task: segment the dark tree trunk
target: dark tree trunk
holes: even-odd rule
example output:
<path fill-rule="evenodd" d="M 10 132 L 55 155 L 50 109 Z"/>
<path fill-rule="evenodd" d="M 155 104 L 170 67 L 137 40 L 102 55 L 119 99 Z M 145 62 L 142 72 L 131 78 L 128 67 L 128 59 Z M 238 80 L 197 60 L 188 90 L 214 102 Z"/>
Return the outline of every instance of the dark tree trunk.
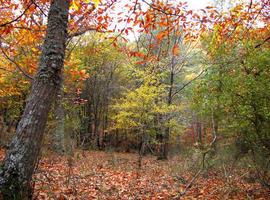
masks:
<path fill-rule="evenodd" d="M 200 117 L 197 117 L 196 128 L 196 130 L 197 140 L 200 146 L 202 145 L 202 123 L 199 118 Z"/>
<path fill-rule="evenodd" d="M 65 147 L 64 143 L 65 137 L 65 113 L 62 101 L 63 101 L 63 88 L 61 87 L 58 92 L 57 97 L 56 95 L 55 107 L 56 125 L 55 131 L 53 137 L 53 150 L 59 154 L 63 154 L 65 151 Z"/>
<path fill-rule="evenodd" d="M 141 169 L 142 167 L 142 160 L 145 152 L 146 142 L 147 144 L 146 136 L 146 132 L 145 127 L 144 125 L 142 132 L 141 136 L 140 136 L 141 138 L 139 150 L 138 164 L 138 168 Z"/>
<path fill-rule="evenodd" d="M 80 130 L 80 134 L 77 142 L 78 144 L 79 147 L 80 145 L 83 149 L 87 149 L 90 147 L 92 134 L 93 130 L 93 96 L 91 88 L 91 80 L 89 79 L 87 79 L 85 83 L 85 88 L 82 93 L 82 96 L 80 96 L 84 99 L 87 99 L 87 103 L 84 108 L 84 112 L 82 112 L 81 117 L 81 121 L 82 127 Z"/>
<path fill-rule="evenodd" d="M 163 135 L 161 135 L 161 144 L 160 151 L 159 155 L 158 160 L 167 160 L 168 158 L 169 146 L 170 128 L 171 127 L 166 127 Z M 172 100 L 173 96 L 172 96 L 174 80 L 174 60 L 172 65 L 172 67 L 170 75 L 170 85 L 168 95 L 167 104 L 169 107 L 172 103 Z M 169 118 L 168 120 L 170 120 Z"/>
<path fill-rule="evenodd" d="M 16 130 L 16 135 L 12 141 L 0 171 L 0 188 L 3 199 L 18 199 L 22 200 L 31 198 L 31 179 L 36 167 L 41 146 L 45 127 L 49 111 L 57 93 L 62 83 L 62 73 L 66 46 L 68 17 L 69 1 L 65 0 L 52 0 L 48 17 L 48 23 L 47 30 L 43 47 L 38 71 L 32 86 L 30 94 L 27 100 L 26 107 Z"/>

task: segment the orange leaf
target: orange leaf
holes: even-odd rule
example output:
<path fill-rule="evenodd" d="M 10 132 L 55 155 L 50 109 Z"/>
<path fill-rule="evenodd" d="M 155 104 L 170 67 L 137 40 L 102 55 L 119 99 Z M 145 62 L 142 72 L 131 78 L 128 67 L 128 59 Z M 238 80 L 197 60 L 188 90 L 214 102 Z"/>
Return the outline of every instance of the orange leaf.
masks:
<path fill-rule="evenodd" d="M 173 55 L 175 56 L 179 55 L 180 51 L 179 46 L 176 44 L 175 44 L 172 50 Z"/>
<path fill-rule="evenodd" d="M 166 36 L 166 33 L 164 32 L 159 32 L 156 37 L 159 42 L 163 40 L 162 39 Z"/>

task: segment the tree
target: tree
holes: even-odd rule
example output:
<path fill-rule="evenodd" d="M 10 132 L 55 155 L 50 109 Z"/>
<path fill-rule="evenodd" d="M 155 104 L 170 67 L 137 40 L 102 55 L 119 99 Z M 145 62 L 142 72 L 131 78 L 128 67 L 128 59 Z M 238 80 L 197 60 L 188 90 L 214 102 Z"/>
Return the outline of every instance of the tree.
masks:
<path fill-rule="evenodd" d="M 241 159 L 244 156 L 249 156 L 253 162 L 251 165 L 255 166 L 257 173 L 264 185 L 269 185 L 266 180 L 270 177 L 266 172 L 269 168 L 270 158 L 269 153 L 269 103 L 268 99 L 269 93 L 269 56 L 269 46 L 267 46 L 269 28 L 265 14 L 269 11 L 269 5 L 262 2 L 255 4 L 249 3 L 249 5 L 241 4 L 235 7 L 215 24 L 212 31 L 207 32 L 202 38 L 202 45 L 206 52 L 207 75 L 195 86 L 193 97 L 193 101 L 197 108 L 196 110 L 202 114 L 212 125 L 211 130 L 214 134 L 220 137 L 234 138 L 236 150 L 235 155 L 235 160 Z M 261 26 L 258 26 L 258 19 L 260 19 Z"/>
<path fill-rule="evenodd" d="M 112 44 L 113 40 L 108 38 L 107 34 L 94 33 L 81 38 L 81 43 L 74 50 L 71 56 L 71 61 L 73 60 L 77 67 L 82 71 L 87 73 L 88 77 L 81 81 L 81 84 L 79 97 L 84 103 L 80 106 L 82 110 L 79 115 L 81 127 L 77 136 L 77 141 L 78 145 L 86 149 L 92 147 L 102 149 L 104 148 L 103 140 L 108 132 L 111 121 L 111 106 L 113 98 L 118 98 L 125 83 L 120 83 L 122 79 L 126 77 L 121 75 L 121 73 L 126 63 L 126 58 L 125 53 L 116 48 Z M 74 85 L 73 81 L 70 82 L 65 84 Z"/>
<path fill-rule="evenodd" d="M 142 77 L 142 82 L 139 87 L 129 90 L 125 93 L 124 97 L 118 100 L 118 101 L 114 106 L 116 113 L 114 117 L 115 123 L 115 128 L 122 130 L 127 130 L 131 134 L 137 136 L 139 143 L 139 157 L 138 161 L 139 169 L 142 165 L 142 158 L 145 152 L 146 147 L 150 147 L 150 143 L 155 140 L 155 133 L 156 127 L 155 118 L 157 114 L 165 114 L 168 110 L 164 104 L 160 101 L 164 95 L 164 86 L 159 83 L 161 74 L 152 74 L 147 71 L 138 70 L 136 75 Z"/>
<path fill-rule="evenodd" d="M 62 73 L 65 54 L 66 42 L 68 36 L 67 31 L 69 5 L 69 1 L 63 0 L 55 0 L 51 2 L 48 18 L 48 22 L 46 34 L 41 54 L 39 68 L 34 80 L 29 97 L 28 97 L 26 106 L 16 131 L 16 135 L 12 141 L 10 148 L 7 154 L 0 172 L 0 187 L 2 195 L 4 199 L 27 199 L 31 197 L 31 186 L 30 184 L 31 178 L 36 166 L 41 145 L 48 114 L 55 96 L 60 88 L 62 83 Z"/>

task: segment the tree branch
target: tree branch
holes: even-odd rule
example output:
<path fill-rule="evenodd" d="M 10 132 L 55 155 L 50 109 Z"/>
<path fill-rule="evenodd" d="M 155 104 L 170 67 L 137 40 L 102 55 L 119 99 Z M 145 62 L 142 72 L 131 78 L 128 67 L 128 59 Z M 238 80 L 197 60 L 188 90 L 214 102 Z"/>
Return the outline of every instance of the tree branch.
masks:
<path fill-rule="evenodd" d="M 2 24 L 0 24 L 0 27 L 3 27 L 7 25 L 11 24 L 16 21 L 20 19 L 24 14 L 25 16 L 25 14 L 30 7 L 33 3 L 33 1 L 31 1 L 31 2 L 26 8 L 23 12 L 23 13 L 19 15 L 19 16 L 12 20 Z"/>
<path fill-rule="evenodd" d="M 186 83 L 180 88 L 172 94 L 172 98 L 173 97 L 178 93 L 183 90 L 183 89 L 189 85 L 194 81 L 200 77 L 207 69 L 206 69 L 204 70 L 203 70 L 194 78 Z"/>
<path fill-rule="evenodd" d="M 68 38 L 71 38 L 82 35 L 87 32 L 90 31 L 94 31 L 98 32 L 105 33 L 105 31 L 97 30 L 95 27 L 91 26 L 86 28 L 85 28 L 79 31 L 69 34 Z"/>
<path fill-rule="evenodd" d="M 14 72 L 3 67 L 0 67 L 0 70 L 6 71 L 7 72 L 12 73 Z"/>
<path fill-rule="evenodd" d="M 31 76 L 23 70 L 21 66 L 14 60 L 7 55 L 5 51 L 1 48 L 1 52 L 3 53 L 4 57 L 16 66 L 16 67 L 25 77 L 31 81 L 33 80 L 33 77 Z"/>
<path fill-rule="evenodd" d="M 269 38 L 267 38 L 261 43 L 256 45 L 255 48 L 259 48 L 260 47 L 268 41 L 270 40 L 270 36 L 267 37 Z"/>

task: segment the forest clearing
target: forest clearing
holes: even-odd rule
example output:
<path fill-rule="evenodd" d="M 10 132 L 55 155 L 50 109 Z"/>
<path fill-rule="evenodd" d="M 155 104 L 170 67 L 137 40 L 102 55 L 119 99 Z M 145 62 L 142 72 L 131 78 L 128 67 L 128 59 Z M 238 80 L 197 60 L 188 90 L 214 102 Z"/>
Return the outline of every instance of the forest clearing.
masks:
<path fill-rule="evenodd" d="M 270 0 L 152 0 L 0 0 L 0 200 L 56 199 L 60 200 L 85 199 L 176 199 L 270 199 L 270 10 Z"/>
<path fill-rule="evenodd" d="M 71 159 L 67 156 L 63 157 L 56 154 L 52 155 L 46 156 L 40 161 L 39 166 L 34 176 L 35 184 L 35 192 L 32 199 L 83 199 L 107 199 L 111 200 L 122 199 L 238 199 L 268 199 L 270 191 L 263 188 L 250 177 L 248 171 L 242 170 L 236 170 L 230 171 L 230 167 L 223 165 L 219 170 L 208 169 L 207 172 L 202 172 L 201 176 L 194 181 L 190 187 L 187 187 L 193 179 L 197 169 L 190 170 L 189 162 L 193 160 L 185 160 L 174 157 L 168 161 L 157 161 L 153 156 L 148 156 L 144 159 L 142 168 L 138 170 L 137 158 L 137 154 L 125 153 L 119 153 L 95 151 L 77 151 Z M 0 158 L 3 158 L 3 150 Z"/>

